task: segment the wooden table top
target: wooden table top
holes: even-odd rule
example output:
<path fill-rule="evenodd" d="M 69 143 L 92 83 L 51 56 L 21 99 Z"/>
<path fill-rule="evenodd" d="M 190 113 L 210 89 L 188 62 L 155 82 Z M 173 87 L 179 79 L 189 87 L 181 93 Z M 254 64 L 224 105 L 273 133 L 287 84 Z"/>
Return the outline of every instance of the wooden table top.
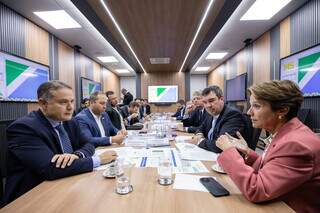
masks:
<path fill-rule="evenodd" d="M 196 175 L 205 175 L 217 177 L 217 180 L 230 192 L 230 196 L 216 198 L 207 192 L 203 192 L 184 190 L 173 190 L 173 185 L 167 186 L 162 186 L 157 183 L 157 168 L 133 168 L 131 174 L 131 183 L 133 186 L 133 192 L 126 195 L 119 195 L 115 193 L 115 179 L 107 179 L 102 176 L 102 171 L 96 171 L 52 181 L 45 181 L 16 200 L 0 210 L 1 213 L 8 212 L 13 213 L 24 212 L 40 213 L 59 212 L 86 212 L 103 213 L 107 212 L 158 213 L 178 213 L 233 212 L 294 212 L 283 202 L 275 202 L 260 204 L 254 204 L 246 200 L 245 198 L 235 185 L 228 175 L 220 174 L 214 172 L 209 168 L 214 162 L 203 162 L 207 167 L 210 172 Z"/>

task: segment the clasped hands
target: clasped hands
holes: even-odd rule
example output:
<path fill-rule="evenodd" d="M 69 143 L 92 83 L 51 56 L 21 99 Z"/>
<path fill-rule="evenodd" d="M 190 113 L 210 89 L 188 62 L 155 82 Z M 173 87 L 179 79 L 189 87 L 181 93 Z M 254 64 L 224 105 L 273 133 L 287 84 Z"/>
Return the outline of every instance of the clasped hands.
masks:
<path fill-rule="evenodd" d="M 248 154 L 250 149 L 249 148 L 246 141 L 245 140 L 239 132 L 237 130 L 236 134 L 238 138 L 233 137 L 227 133 L 223 135 L 220 136 L 216 141 L 216 146 L 222 150 L 224 151 L 225 150 L 231 147 L 235 147 L 238 150 L 244 154 Z"/>

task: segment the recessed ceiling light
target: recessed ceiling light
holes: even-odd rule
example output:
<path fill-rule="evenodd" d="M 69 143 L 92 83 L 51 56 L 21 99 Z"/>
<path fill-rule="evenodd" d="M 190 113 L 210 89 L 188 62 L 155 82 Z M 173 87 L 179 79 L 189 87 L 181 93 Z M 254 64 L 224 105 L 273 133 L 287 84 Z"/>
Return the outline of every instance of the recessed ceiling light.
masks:
<path fill-rule="evenodd" d="M 134 56 L 138 63 L 141 67 L 144 72 L 146 72 L 144 68 L 134 51 L 124 34 L 121 29 L 111 12 L 108 7 L 105 3 L 104 0 L 100 0 L 100 2 L 105 10 L 106 10 L 107 13 L 116 27 L 122 37 L 127 45 Z"/>
<path fill-rule="evenodd" d="M 194 70 L 197 71 L 207 71 L 211 68 L 209 67 L 198 67 Z"/>
<path fill-rule="evenodd" d="M 130 71 L 126 69 L 116 69 L 116 72 L 120 74 L 125 73 L 130 73 Z"/>
<path fill-rule="evenodd" d="M 63 10 L 58 10 L 54 11 L 50 11 L 34 12 L 32 12 L 50 25 L 56 29 L 78 28 L 81 28 L 81 24 L 80 26 L 68 13 Z"/>
<path fill-rule="evenodd" d="M 217 52 L 215 53 L 209 53 L 209 55 L 205 58 L 208 59 L 221 59 L 225 57 L 228 53 L 226 52 Z"/>
<path fill-rule="evenodd" d="M 100 59 L 99 60 L 105 63 L 115 63 L 119 61 L 113 56 L 100 56 L 96 58 Z"/>
<path fill-rule="evenodd" d="M 150 63 L 153 64 L 169 64 L 170 62 L 170 58 L 166 57 L 164 58 L 150 58 Z"/>
<path fill-rule="evenodd" d="M 292 0 L 256 0 L 246 13 L 242 16 L 240 20 L 267 20 L 271 18 L 272 17 L 290 2 Z"/>
<path fill-rule="evenodd" d="M 213 0 L 210 0 L 208 4 L 204 14 L 199 25 L 197 30 L 194 36 L 190 46 L 185 57 L 183 62 L 179 70 L 179 72 L 181 72 L 189 55 L 191 50 L 198 35 L 207 16 L 211 6 L 213 2 Z"/>

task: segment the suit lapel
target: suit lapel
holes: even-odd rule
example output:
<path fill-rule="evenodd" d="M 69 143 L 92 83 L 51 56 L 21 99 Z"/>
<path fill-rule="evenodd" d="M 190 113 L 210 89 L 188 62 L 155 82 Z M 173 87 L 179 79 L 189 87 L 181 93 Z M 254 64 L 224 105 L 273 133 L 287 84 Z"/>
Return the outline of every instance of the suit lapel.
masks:
<path fill-rule="evenodd" d="M 97 124 L 94 117 L 93 116 L 89 109 L 87 108 L 85 111 L 86 114 L 88 118 L 89 118 L 92 125 L 99 134 L 100 138 L 101 137 L 101 133 Z"/>

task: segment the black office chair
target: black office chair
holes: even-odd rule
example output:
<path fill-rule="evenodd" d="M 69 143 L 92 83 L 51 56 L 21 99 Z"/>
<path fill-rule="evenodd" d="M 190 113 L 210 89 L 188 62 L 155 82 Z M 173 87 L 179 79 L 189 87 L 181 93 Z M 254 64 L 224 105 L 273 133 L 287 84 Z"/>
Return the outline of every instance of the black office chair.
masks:
<path fill-rule="evenodd" d="M 246 129 L 246 134 L 247 136 L 245 138 L 247 142 L 249 148 L 253 150 L 255 150 L 261 133 L 261 129 L 255 128 L 252 125 L 251 119 L 250 118 L 247 114 L 243 114 L 245 119 Z"/>

